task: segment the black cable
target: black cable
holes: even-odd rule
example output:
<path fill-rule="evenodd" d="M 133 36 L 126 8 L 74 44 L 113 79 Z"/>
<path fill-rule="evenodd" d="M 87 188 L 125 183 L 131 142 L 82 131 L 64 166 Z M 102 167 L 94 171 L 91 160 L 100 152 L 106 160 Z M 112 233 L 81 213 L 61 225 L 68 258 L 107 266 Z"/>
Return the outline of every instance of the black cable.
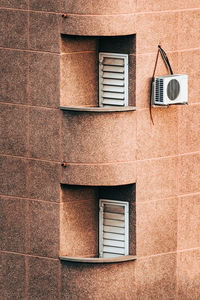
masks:
<path fill-rule="evenodd" d="M 152 105 L 152 98 L 153 86 L 155 78 L 155 73 L 157 65 L 159 53 L 160 53 L 163 60 L 171 75 L 173 75 L 173 72 L 168 58 L 166 53 L 159 44 L 158 46 L 158 50 L 156 58 L 156 60 L 153 73 L 151 80 L 150 89 L 150 101 L 149 105 L 150 117 L 153 124 L 154 125 L 152 113 L 151 109 Z"/>

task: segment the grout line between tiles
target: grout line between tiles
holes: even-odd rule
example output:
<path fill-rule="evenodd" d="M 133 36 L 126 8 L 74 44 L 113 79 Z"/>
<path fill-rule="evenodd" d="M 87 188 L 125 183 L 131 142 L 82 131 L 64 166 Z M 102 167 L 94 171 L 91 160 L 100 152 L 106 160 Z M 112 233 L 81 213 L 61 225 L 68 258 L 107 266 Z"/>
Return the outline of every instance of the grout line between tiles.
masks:
<path fill-rule="evenodd" d="M 141 258 L 141 260 L 150 258 L 154 257 L 158 257 L 166 255 L 175 254 L 186 252 L 200 250 L 200 247 L 195 247 L 197 248 L 191 248 L 179 250 L 167 252 L 154 254 L 145 256 L 137 256 L 137 260 L 140 260 Z"/>
<path fill-rule="evenodd" d="M 24 256 L 27 257 L 31 257 L 45 259 L 50 260 L 59 261 L 59 256 L 58 258 L 54 258 L 45 256 L 34 255 L 30 254 L 22 253 L 11 251 L 4 250 L 0 250 L 0 252 L 5 253 L 13 254 L 18 255 Z"/>
<path fill-rule="evenodd" d="M 61 13 L 59 12 L 50 11 L 40 10 L 34 10 L 29 8 L 29 4 L 28 3 L 28 8 L 26 9 L 20 8 L 16 8 L 4 7 L 0 6 L 0 10 L 18 11 L 22 12 L 26 12 L 37 13 L 48 14 L 61 15 Z"/>
<path fill-rule="evenodd" d="M 59 300 L 61 300 L 61 263 L 59 263 L 58 268 L 58 292 Z"/>
<path fill-rule="evenodd" d="M 139 15 L 150 14 L 170 13 L 184 12 L 196 11 L 200 10 L 200 8 L 199 7 L 196 7 L 192 8 L 187 8 L 168 10 L 158 10 L 152 11 L 138 12 L 136 9 L 134 12 L 130 13 L 124 13 L 106 14 L 103 15 L 99 14 L 86 14 L 84 15 L 80 14 L 68 13 L 69 16 L 82 16 L 91 17 L 116 16 L 122 16 L 131 15 L 135 16 Z M 5 7 L 1 6 L 0 9 L 16 11 L 21 11 L 25 12 L 29 10 L 31 12 L 35 13 L 52 14 L 61 15 L 61 12 L 48 11 L 42 10 L 38 10 L 14 8 Z M 61 10 L 61 7 L 59 3 L 59 7 Z"/>
<path fill-rule="evenodd" d="M 26 280 L 25 289 L 25 299 L 28 300 L 29 297 L 28 296 L 29 280 L 28 280 L 29 278 L 29 269 L 28 258 L 29 257 L 25 256 L 25 282 Z"/>
<path fill-rule="evenodd" d="M 33 53 L 36 54 L 36 53 L 43 54 L 50 54 L 60 56 L 60 52 L 55 52 L 51 51 L 53 52 L 47 51 L 43 51 L 35 49 L 26 49 L 12 48 L 4 47 L 0 46 L 0 50 L 18 51 L 21 52 Z"/>
<path fill-rule="evenodd" d="M 149 158 L 145 159 L 129 161 L 119 161 L 103 162 L 93 163 L 75 162 L 67 162 L 68 166 L 70 165 L 71 166 L 95 166 L 116 165 L 125 164 L 136 163 L 154 161 L 166 159 L 178 158 L 180 156 L 199 155 L 200 153 L 200 151 L 196 151 L 194 152 L 190 152 L 177 155 L 173 155 L 156 157 Z M 60 164 L 60 161 L 48 160 L 38 158 L 34 158 L 30 157 L 31 158 L 19 156 L 0 153 L 0 156 L 6 157 L 10 157 L 22 159 L 27 160 L 40 161 L 44 162 L 55 163 Z"/>
<path fill-rule="evenodd" d="M 59 206 L 60 202 L 52 201 L 50 201 L 42 199 L 29 198 L 21 196 L 9 195 L 4 194 L 0 194 L 0 197 L 11 199 L 15 198 L 16 199 L 23 200 L 27 200 L 27 204 L 30 201 L 35 201 L 42 202 L 50 204 L 58 204 Z"/>
<path fill-rule="evenodd" d="M 30 106 L 28 107 L 38 109 L 42 109 L 53 110 L 60 111 L 59 107 L 54 107 L 40 106 L 36 106 L 27 104 L 15 103 L 0 101 L 0 104 L 3 105 L 9 105 L 13 106 L 11 105 L 25 107 L 29 108 L 27 107 Z"/>
<path fill-rule="evenodd" d="M 1 153 L 0 152 L 0 156 L 5 157 L 11 157 L 21 159 L 28 161 L 33 161 L 44 162 L 49 163 L 60 164 L 60 161 L 48 160 L 38 158 L 34 158 L 26 156 L 26 157 L 14 155 L 7 154 Z"/>

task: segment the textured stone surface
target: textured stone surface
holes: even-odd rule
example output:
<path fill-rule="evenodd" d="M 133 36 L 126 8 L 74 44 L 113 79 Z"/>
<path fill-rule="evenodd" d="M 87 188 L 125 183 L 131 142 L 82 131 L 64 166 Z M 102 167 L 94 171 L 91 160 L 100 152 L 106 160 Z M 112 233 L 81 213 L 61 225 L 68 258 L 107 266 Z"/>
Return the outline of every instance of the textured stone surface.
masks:
<path fill-rule="evenodd" d="M 177 173 L 178 161 L 176 157 L 172 158 L 165 158 L 152 160 L 140 161 L 137 162 L 137 182 L 136 195 L 137 201 L 144 201 L 162 199 L 176 195 L 178 190 L 177 183 Z"/>
<path fill-rule="evenodd" d="M 61 105 L 69 105 L 76 106 L 83 105 L 98 106 L 98 70 L 97 56 L 95 52 L 87 52 L 77 53 L 62 55 L 61 58 Z"/>
<path fill-rule="evenodd" d="M 62 185 L 62 197 L 61 195 L 62 202 L 77 202 L 77 204 L 80 200 L 81 202 L 85 200 L 85 201 L 95 199 L 97 196 L 98 192 L 98 188 L 94 187 L 80 186 L 76 186 Z"/>
<path fill-rule="evenodd" d="M 0 6 L 2 7 L 15 8 L 19 8 L 26 9 L 27 7 L 27 0 L 0 0 Z"/>
<path fill-rule="evenodd" d="M 178 64 L 179 72 L 188 75 L 188 100 L 189 104 L 192 103 L 199 103 L 200 101 L 200 71 L 198 67 L 197 61 L 200 61 L 200 49 L 195 49 L 197 50 L 187 50 L 179 52 L 178 57 L 179 64 L 178 62 Z"/>
<path fill-rule="evenodd" d="M 178 27 L 178 17 L 177 13 L 173 12 L 168 12 L 160 14 L 161 13 L 138 14 L 136 18 L 137 45 L 137 54 L 145 53 L 156 52 L 158 44 L 162 44 L 162 47 L 167 51 L 173 51 L 177 49 L 178 31 L 173 29 Z"/>
<path fill-rule="evenodd" d="M 134 161 L 136 157 L 136 116 L 135 112 L 129 112 L 125 113 L 94 114 L 84 113 L 63 113 L 63 160 L 69 162 L 93 163 L 114 162 L 121 162 Z"/>
<path fill-rule="evenodd" d="M 59 52 L 59 22 L 58 15 L 54 14 L 42 13 L 31 12 L 30 15 L 30 48 L 36 50 L 55 52 Z"/>
<path fill-rule="evenodd" d="M 153 114 L 154 126 L 151 120 L 149 110 L 142 110 L 137 113 L 137 149 L 138 147 L 137 156 L 138 159 L 146 159 L 156 157 L 175 155 L 178 153 L 178 132 L 174 129 L 178 127 L 178 118 L 177 111 L 176 107 L 170 107 L 169 109 L 161 108 L 157 108 Z"/>
<path fill-rule="evenodd" d="M 33 257 L 29 257 L 28 262 L 28 289 L 29 299 L 35 300 L 36 299 L 55 299 L 55 300 L 59 298 L 58 285 L 58 268 L 59 262 L 55 260 L 41 258 Z"/>
<path fill-rule="evenodd" d="M 46 200 L 48 201 L 59 202 L 60 200 L 59 169 L 59 165 L 54 163 L 40 161 L 32 160 L 29 162 L 30 168 L 30 197 L 36 199 Z"/>
<path fill-rule="evenodd" d="M 86 299 L 96 299 L 98 300 L 103 299 L 107 300 L 112 299 L 117 299 L 121 300 L 128 299 L 135 299 L 136 295 L 135 286 L 135 262 L 131 262 L 112 264 L 101 264 L 97 265 L 78 263 L 66 263 L 62 262 L 61 279 L 62 277 L 62 299 L 69 299 L 69 294 L 71 298 Z"/>
<path fill-rule="evenodd" d="M 59 12 L 60 8 L 60 0 L 51 0 L 45 1 L 35 0 L 31 0 L 29 1 L 30 9 L 32 10 L 41 11 L 39 10 L 44 11 L 42 10 L 47 11 Z"/>
<path fill-rule="evenodd" d="M 97 47 L 97 41 L 98 43 L 97 37 L 93 37 L 87 36 L 89 37 L 78 36 L 62 35 L 61 38 L 61 51 L 62 53 L 66 53 L 90 51 L 96 51 Z"/>
<path fill-rule="evenodd" d="M 98 200 L 94 198 L 90 200 L 85 200 L 77 202 L 66 202 L 61 205 L 61 254 L 71 256 L 86 256 L 90 255 L 93 256 L 97 256 L 98 252 Z"/>
<path fill-rule="evenodd" d="M 32 108 L 30 111 L 30 153 L 31 157 L 36 158 L 41 158 L 51 160 L 59 160 L 59 110 L 54 110 L 39 108 Z"/>
<path fill-rule="evenodd" d="M 179 8 L 200 8 L 200 0 L 195 0 L 185 1 L 179 0 Z"/>
<path fill-rule="evenodd" d="M 61 183 L 77 185 L 89 185 L 100 186 L 105 185 L 109 186 L 116 185 L 130 184 L 136 182 L 136 162 L 127 162 L 129 163 L 97 164 L 68 164 L 66 168 L 62 168 Z"/>
<path fill-rule="evenodd" d="M 3 10 L 3 8 L 0 12 L 0 27 L 4 29 L 0 31 L 0 46 L 2 47 L 22 49 L 26 49 L 27 47 L 27 39 L 28 25 L 27 12 L 21 11 L 7 10 Z"/>
<path fill-rule="evenodd" d="M 135 14 L 134 14 L 110 15 L 72 15 L 68 15 L 68 17 L 62 20 L 62 24 L 61 33 L 66 34 L 72 35 L 95 36 L 110 36 L 136 34 L 135 21 Z M 120 22 L 118 21 L 120 17 Z"/>
<path fill-rule="evenodd" d="M 5 253 L 1 253 L 2 261 L 2 288 L 1 295 L 2 299 L 7 299 L 11 300 L 20 299 L 25 299 L 25 257 L 21 255 L 17 254 Z"/>
<path fill-rule="evenodd" d="M 27 88 L 28 66 L 28 57 L 27 53 L 19 51 L 0 49 L 0 61 L 1 65 L 0 76 L 0 84 L 1 88 L 0 93 L 0 101 L 25 104 L 27 103 Z"/>
<path fill-rule="evenodd" d="M 180 4 L 179 1 L 169 0 L 156 1 L 152 0 L 147 1 L 145 0 L 137 0 L 137 11 L 139 12 L 143 12 L 148 11 L 148 12 L 152 11 L 156 11 L 171 10 L 179 9 L 180 8 Z M 181 0 L 179 0 L 182 2 L 185 2 Z"/>
<path fill-rule="evenodd" d="M 26 160 L 18 158 L 2 156 L 0 156 L 0 172 L 1 170 L 0 177 L 1 182 L 0 189 L 0 193 L 2 194 L 22 197 L 26 197 L 27 195 L 27 164 Z"/>
<path fill-rule="evenodd" d="M 178 254 L 178 275 L 177 279 L 178 287 L 178 299 L 191 300 L 198 300 L 200 295 L 200 286 L 199 282 L 200 274 L 200 250 L 199 249 L 195 250 L 182 252 Z"/>
<path fill-rule="evenodd" d="M 200 105 L 191 105 L 187 106 L 187 107 L 183 106 L 179 108 L 179 153 L 183 153 L 196 152 L 200 150 Z"/>
<path fill-rule="evenodd" d="M 0 108 L 0 125 L 1 129 L 0 136 L 1 141 L 0 146 L 0 152 L 6 154 L 25 156 L 26 156 L 27 152 L 27 108 L 25 107 L 19 107 L 11 105 L 2 105 L 1 103 Z"/>
<path fill-rule="evenodd" d="M 29 207 L 30 217 L 30 232 L 29 249 L 29 253 L 32 254 L 47 257 L 58 257 L 59 245 L 59 208 L 58 204 L 47 203 L 40 201 L 30 201 Z"/>
<path fill-rule="evenodd" d="M 59 107 L 59 97 L 60 71 L 60 67 L 59 56 L 55 54 L 51 54 L 31 53 L 30 56 L 30 65 L 29 69 L 30 83 L 30 97 L 32 105 L 52 107 Z"/>
<path fill-rule="evenodd" d="M 143 256 L 152 255 L 160 253 L 165 253 L 169 252 L 176 251 L 177 245 L 177 216 L 178 202 L 176 198 L 171 198 L 173 199 L 165 200 L 153 201 L 145 203 L 138 203 L 136 212 L 137 218 L 136 231 L 137 243 L 136 241 L 137 249 L 137 256 Z"/>
<path fill-rule="evenodd" d="M 200 229 L 199 231 L 200 225 L 200 194 L 195 194 L 193 195 L 183 196 L 179 198 L 179 208 L 178 221 L 179 219 L 178 228 L 178 249 L 188 249 L 200 247 Z"/>
<path fill-rule="evenodd" d="M 200 10 L 188 10 L 180 12 L 179 17 L 179 29 L 178 44 L 178 48 L 181 49 L 199 48 L 199 44 L 198 41 L 200 37 Z M 185 2 L 187 1 L 182 1 Z"/>
<path fill-rule="evenodd" d="M 125 14 L 130 13 L 135 11 L 135 7 L 136 1 L 134 0 L 133 1 L 125 0 L 122 2 L 119 0 L 107 0 L 109 1 L 103 0 L 99 0 L 93 1 L 95 0 L 89 0 L 87 1 L 87 5 L 83 5 L 84 2 L 82 0 L 78 0 L 75 2 L 72 0 L 62 0 L 63 4 L 63 10 L 66 12 L 76 14 L 81 14 L 90 15 L 88 14 L 95 15 L 102 15 L 109 14 L 107 15 L 118 14 Z"/>
<path fill-rule="evenodd" d="M 151 299 L 158 300 L 172 300 L 176 299 L 176 254 L 167 254 L 165 255 L 157 256 L 141 259 L 137 261 L 136 270 L 137 297 L 138 300 L 147 300 Z"/>
<path fill-rule="evenodd" d="M 179 189 L 179 193 L 182 194 L 198 192 L 200 191 L 200 153 L 196 153 L 194 154 L 184 155 L 179 157 L 179 169 L 178 173 Z"/>
<path fill-rule="evenodd" d="M 0 233 L 1 238 L 1 243 L 0 248 L 3 250 L 19 252 L 25 252 L 26 232 L 26 200 L 22 199 L 8 198 L 0 197 L 1 224 Z"/>

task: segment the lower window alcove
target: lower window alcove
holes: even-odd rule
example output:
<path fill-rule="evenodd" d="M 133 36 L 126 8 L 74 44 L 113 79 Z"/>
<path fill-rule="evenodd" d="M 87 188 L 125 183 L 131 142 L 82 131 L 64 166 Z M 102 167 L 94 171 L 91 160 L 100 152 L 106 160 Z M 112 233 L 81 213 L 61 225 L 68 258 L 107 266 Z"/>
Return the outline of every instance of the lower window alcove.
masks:
<path fill-rule="evenodd" d="M 135 259 L 136 240 L 135 233 L 136 214 L 135 211 L 135 184 L 131 184 L 118 186 L 103 186 L 99 187 L 89 186 L 74 186 L 61 184 L 62 198 L 60 216 L 60 259 L 70 261 L 92 263 L 103 263 L 127 261 Z M 128 202 L 129 208 L 129 232 L 128 230 L 129 248 L 128 255 L 120 255 L 122 256 L 114 255 L 113 257 L 99 258 L 99 199 L 115 200 L 122 204 L 123 201 Z"/>

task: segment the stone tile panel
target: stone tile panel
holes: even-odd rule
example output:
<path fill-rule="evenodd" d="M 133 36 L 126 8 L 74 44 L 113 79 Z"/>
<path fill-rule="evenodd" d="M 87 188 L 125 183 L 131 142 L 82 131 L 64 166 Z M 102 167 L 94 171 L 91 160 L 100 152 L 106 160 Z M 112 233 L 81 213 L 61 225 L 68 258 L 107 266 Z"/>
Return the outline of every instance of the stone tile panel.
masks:
<path fill-rule="evenodd" d="M 1 183 L 0 186 L 0 194 L 2 194 L 21 197 L 27 197 L 27 164 L 26 160 L 19 158 L 3 156 L 1 156 L 0 159 L 0 171 L 1 169 L 0 178 Z"/>
<path fill-rule="evenodd" d="M 30 210 L 30 234 L 29 249 L 30 249 L 29 253 L 35 255 L 47 257 L 58 257 L 59 245 L 59 208 L 58 204 L 47 203 L 40 201 L 30 201 L 29 212 Z"/>
<path fill-rule="evenodd" d="M 0 233 L 1 239 L 0 237 L 1 242 L 0 249 L 15 252 L 25 252 L 26 240 L 26 200 L 22 199 L 8 198 L 0 197 L 1 225 Z"/>
<path fill-rule="evenodd" d="M 0 118 L 0 124 L 1 130 L 0 137 L 1 141 L 0 146 L 0 151 L 2 154 L 6 154 L 23 156 L 27 156 L 27 116 L 28 112 L 26 107 L 9 105 L 0 104 L 0 109 L 1 113 Z"/>
<path fill-rule="evenodd" d="M 28 76 L 28 56 L 27 52 L 10 50 L 0 49 L 0 62 L 1 66 L 0 75 L 0 84 L 1 88 L 0 95 L 0 101 L 2 102 L 15 103 L 26 104 L 28 96 L 27 84 Z"/>
<path fill-rule="evenodd" d="M 141 256 L 154 255 L 160 253 L 166 253 L 176 251 L 177 247 L 177 216 L 178 202 L 176 198 L 171 198 L 173 199 L 155 201 L 142 203 L 138 203 L 136 207 L 137 207 L 136 215 L 137 215 L 136 233 L 137 241 L 136 243 L 137 247 L 137 257 Z"/>
<path fill-rule="evenodd" d="M 27 49 L 27 45 L 28 23 L 28 13 L 24 11 L 14 10 L 6 10 L 2 9 L 0 12 L 0 27 L 4 29 L 0 32 L 0 45 L 1 47 L 12 48 L 23 49 Z"/>

